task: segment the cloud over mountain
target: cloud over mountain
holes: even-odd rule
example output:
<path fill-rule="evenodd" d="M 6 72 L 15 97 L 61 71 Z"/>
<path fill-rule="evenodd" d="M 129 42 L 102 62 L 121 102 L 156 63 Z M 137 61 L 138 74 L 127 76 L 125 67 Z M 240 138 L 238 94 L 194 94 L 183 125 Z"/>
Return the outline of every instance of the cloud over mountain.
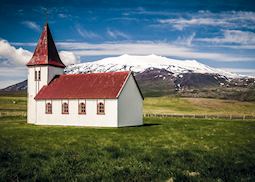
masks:
<path fill-rule="evenodd" d="M 0 39 L 0 64 L 11 65 L 22 65 L 26 64 L 27 61 L 32 57 L 32 53 L 31 52 L 24 49 L 20 47 L 21 48 L 16 48 L 13 46 L 7 41 L 2 39 L 1 41 Z"/>

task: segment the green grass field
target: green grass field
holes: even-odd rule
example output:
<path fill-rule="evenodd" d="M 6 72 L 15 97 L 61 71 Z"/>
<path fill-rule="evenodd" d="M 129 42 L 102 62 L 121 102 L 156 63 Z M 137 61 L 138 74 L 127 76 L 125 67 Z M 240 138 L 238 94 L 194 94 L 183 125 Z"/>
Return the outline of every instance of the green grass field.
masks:
<path fill-rule="evenodd" d="M 27 101 L 26 97 L 20 97 L 4 96 L 0 96 L 0 113 L 2 113 L 6 115 L 24 115 L 25 112 L 26 114 L 27 106 Z"/>
<path fill-rule="evenodd" d="M 99 128 L 47 126 L 37 126 L 25 124 L 25 118 L 21 117 L 1 117 L 0 122 L 0 181 L 164 181 L 168 180 L 179 181 L 255 181 L 255 121 L 248 120 L 244 121 L 206 120 L 198 119 L 173 119 L 145 118 L 145 126 L 140 127 L 116 128 Z"/>
<path fill-rule="evenodd" d="M 233 115 L 255 115 L 255 102 L 244 102 L 232 100 L 211 99 L 205 98 L 189 98 L 167 97 L 152 97 L 150 98 L 146 98 L 144 101 L 144 112 L 147 113 L 151 113 L 174 114 L 211 114 L 228 115 L 232 114 Z"/>
<path fill-rule="evenodd" d="M 255 181 L 255 120 L 232 120 L 204 119 L 144 118 L 145 125 L 140 127 L 114 128 L 64 127 L 60 126 L 36 126 L 26 124 L 26 118 L 22 116 L 0 116 L 0 181 L 210 181 Z M 174 98 L 145 98 L 145 111 L 149 111 L 182 113 L 223 112 L 218 107 L 224 108 L 224 112 L 244 112 L 250 114 L 254 112 L 254 103 L 238 102 L 234 101 Z M 26 111 L 26 99 L 22 97 L 0 97 L 0 111 L 18 115 Z"/>

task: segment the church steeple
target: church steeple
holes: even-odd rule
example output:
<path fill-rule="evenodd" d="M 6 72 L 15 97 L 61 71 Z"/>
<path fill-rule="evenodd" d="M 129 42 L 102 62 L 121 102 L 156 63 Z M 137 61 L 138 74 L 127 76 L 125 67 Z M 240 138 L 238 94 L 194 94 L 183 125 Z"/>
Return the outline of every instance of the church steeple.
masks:
<path fill-rule="evenodd" d="M 47 22 L 43 28 L 43 31 L 38 42 L 37 46 L 31 59 L 27 64 L 27 66 L 46 65 L 50 65 L 56 67 L 65 68 L 65 66 L 61 60 L 60 58 L 53 39 L 50 31 L 48 23 Z"/>

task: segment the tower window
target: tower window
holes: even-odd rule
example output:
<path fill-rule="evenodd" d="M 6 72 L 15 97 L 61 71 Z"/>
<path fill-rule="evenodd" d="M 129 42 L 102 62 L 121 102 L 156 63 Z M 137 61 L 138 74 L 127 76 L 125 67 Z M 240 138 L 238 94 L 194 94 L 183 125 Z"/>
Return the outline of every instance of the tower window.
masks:
<path fill-rule="evenodd" d="M 41 71 L 35 71 L 35 81 L 40 81 L 41 79 Z"/>
<path fill-rule="evenodd" d="M 37 71 L 36 70 L 34 75 L 35 77 L 35 81 L 37 81 Z"/>
<path fill-rule="evenodd" d="M 38 71 L 38 80 L 41 80 L 41 71 Z"/>
<path fill-rule="evenodd" d="M 52 104 L 50 103 L 46 103 L 45 112 L 47 114 L 52 114 Z"/>
<path fill-rule="evenodd" d="M 104 103 L 100 102 L 97 104 L 97 114 L 103 115 L 104 113 L 105 115 L 105 107 Z"/>
<path fill-rule="evenodd" d="M 79 114 L 86 114 L 86 106 L 84 102 L 80 103 L 79 104 Z"/>
<path fill-rule="evenodd" d="M 69 107 L 68 103 L 64 102 L 62 105 L 62 114 L 68 114 L 69 112 Z"/>

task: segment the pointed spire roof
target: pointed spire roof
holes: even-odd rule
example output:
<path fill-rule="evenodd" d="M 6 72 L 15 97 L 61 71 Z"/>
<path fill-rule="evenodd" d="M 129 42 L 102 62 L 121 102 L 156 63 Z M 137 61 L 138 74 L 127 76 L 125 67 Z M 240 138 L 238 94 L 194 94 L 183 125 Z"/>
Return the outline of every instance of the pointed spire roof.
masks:
<path fill-rule="evenodd" d="M 44 65 L 50 65 L 52 66 L 64 68 L 65 66 L 61 60 L 60 58 L 53 39 L 50 31 L 48 23 L 47 22 L 43 28 L 43 31 L 38 42 L 37 46 L 31 59 L 27 64 L 27 66 Z"/>

